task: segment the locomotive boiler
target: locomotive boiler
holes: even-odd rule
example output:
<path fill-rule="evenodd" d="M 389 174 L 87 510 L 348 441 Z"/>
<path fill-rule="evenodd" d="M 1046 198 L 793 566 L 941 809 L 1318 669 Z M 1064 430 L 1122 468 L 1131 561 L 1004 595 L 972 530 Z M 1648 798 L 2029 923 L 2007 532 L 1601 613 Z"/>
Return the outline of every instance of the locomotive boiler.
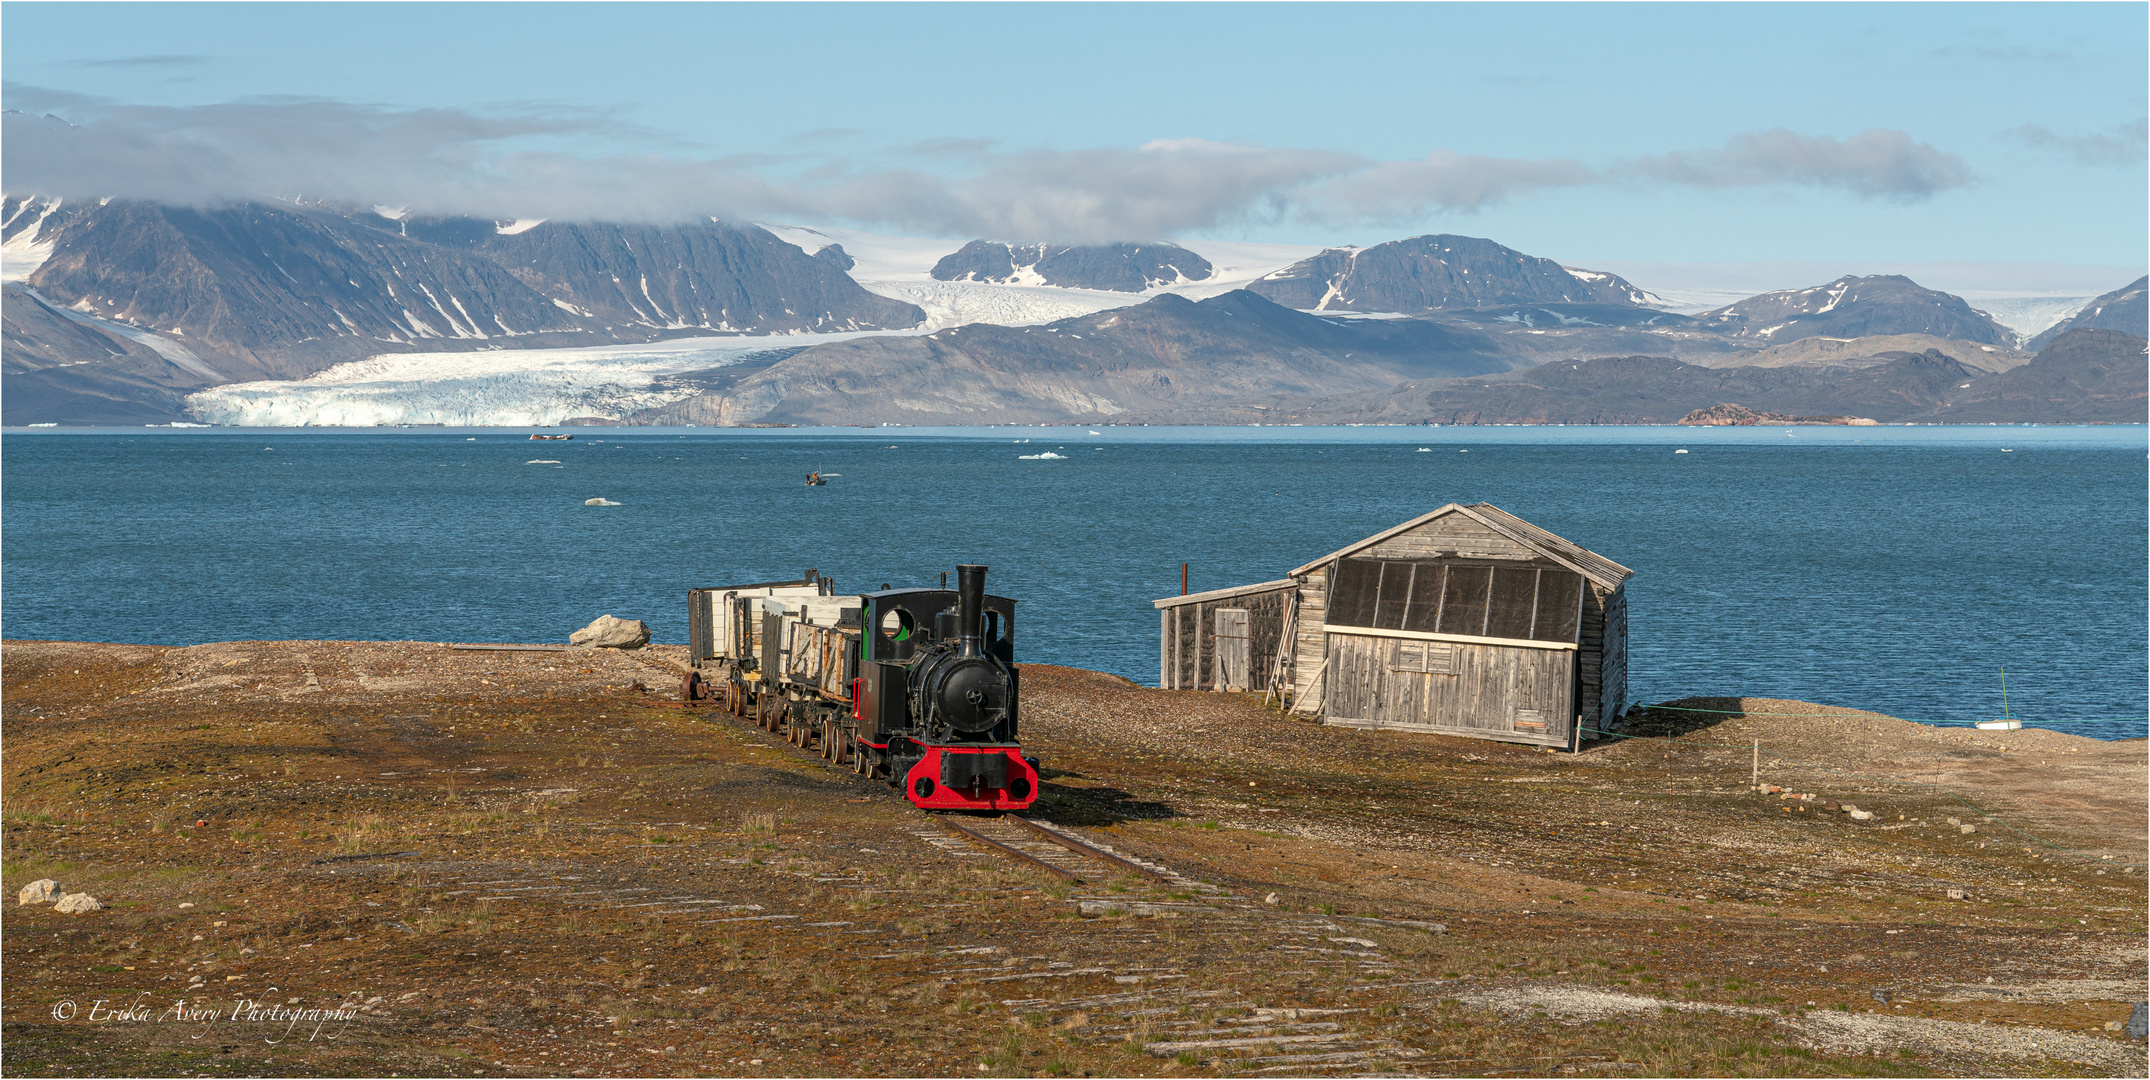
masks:
<path fill-rule="evenodd" d="M 691 658 L 721 691 L 728 709 L 839 765 L 897 786 L 914 805 L 935 810 L 1020 810 L 1031 806 L 1038 794 L 1037 762 L 1023 755 L 1019 737 L 1021 671 L 1014 663 L 1014 600 L 985 593 L 986 566 L 962 565 L 954 589 L 890 589 L 838 597 L 827 579 L 811 571 L 800 581 L 690 591 Z"/>

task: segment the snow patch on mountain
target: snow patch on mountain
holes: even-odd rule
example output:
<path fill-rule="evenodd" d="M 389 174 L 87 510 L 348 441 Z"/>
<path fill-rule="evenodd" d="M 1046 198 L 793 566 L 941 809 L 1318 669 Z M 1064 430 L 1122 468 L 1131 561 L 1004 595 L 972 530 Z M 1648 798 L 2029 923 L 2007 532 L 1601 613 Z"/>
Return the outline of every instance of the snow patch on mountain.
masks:
<path fill-rule="evenodd" d="M 55 248 L 55 241 L 39 238 L 61 204 L 61 198 L 24 198 L 0 226 L 6 233 L 6 239 L 0 246 L 0 282 L 17 283 L 25 281 L 48 260 Z"/>

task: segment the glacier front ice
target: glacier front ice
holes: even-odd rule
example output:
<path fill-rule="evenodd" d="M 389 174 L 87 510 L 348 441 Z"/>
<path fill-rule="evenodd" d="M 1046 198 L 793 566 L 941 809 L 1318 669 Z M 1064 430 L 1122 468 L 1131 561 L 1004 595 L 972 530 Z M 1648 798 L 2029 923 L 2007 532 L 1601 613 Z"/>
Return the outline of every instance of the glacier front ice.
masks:
<path fill-rule="evenodd" d="M 617 419 L 694 396 L 701 391 L 691 383 L 669 383 L 663 377 L 733 365 L 780 347 L 797 347 L 867 336 L 863 333 L 689 339 L 638 346 L 385 354 L 337 365 L 301 380 L 236 383 L 204 389 L 185 398 L 194 419 L 212 424 L 259 427 L 440 425 L 455 426 L 542 426 L 582 417 Z"/>

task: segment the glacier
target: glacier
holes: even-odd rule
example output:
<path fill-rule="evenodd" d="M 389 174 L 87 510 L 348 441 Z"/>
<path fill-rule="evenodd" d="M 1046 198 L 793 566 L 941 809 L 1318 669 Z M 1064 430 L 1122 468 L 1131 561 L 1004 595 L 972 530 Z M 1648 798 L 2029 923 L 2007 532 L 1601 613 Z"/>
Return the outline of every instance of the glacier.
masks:
<path fill-rule="evenodd" d="M 678 339 L 654 344 L 558 349 L 383 354 L 334 366 L 301 380 L 232 383 L 195 392 L 185 399 L 186 410 L 198 421 L 219 425 L 272 427 L 433 425 L 464 426 L 543 426 L 585 416 L 614 419 L 695 396 L 697 387 L 665 384 L 663 377 L 744 363 L 772 350 L 870 336 L 867 332 Z"/>

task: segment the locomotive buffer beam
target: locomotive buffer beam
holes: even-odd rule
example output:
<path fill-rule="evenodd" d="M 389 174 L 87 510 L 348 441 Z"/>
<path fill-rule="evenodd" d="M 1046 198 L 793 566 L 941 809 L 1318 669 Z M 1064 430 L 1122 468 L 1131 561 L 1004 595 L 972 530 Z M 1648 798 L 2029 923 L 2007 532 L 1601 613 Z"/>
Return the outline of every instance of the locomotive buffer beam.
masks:
<path fill-rule="evenodd" d="M 999 851 L 1047 872 L 1066 881 L 1079 882 L 1080 878 L 1075 873 L 1053 865 L 1025 852 L 946 819 L 937 819 L 939 824 L 971 840 Z"/>
<path fill-rule="evenodd" d="M 1019 815 L 1003 814 L 1003 819 L 1015 822 L 1042 838 L 1078 854 L 1105 862 L 1117 868 L 1161 882 L 1171 883 L 1171 879 L 1156 871 L 1048 828 Z"/>

